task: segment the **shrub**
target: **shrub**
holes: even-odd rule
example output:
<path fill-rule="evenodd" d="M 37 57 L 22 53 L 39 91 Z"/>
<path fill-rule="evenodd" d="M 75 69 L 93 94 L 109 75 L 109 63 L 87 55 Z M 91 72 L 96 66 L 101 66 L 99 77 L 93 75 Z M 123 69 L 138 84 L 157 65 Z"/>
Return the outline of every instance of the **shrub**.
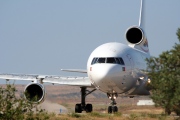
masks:
<path fill-rule="evenodd" d="M 38 108 L 37 105 L 27 101 L 24 97 L 18 97 L 15 95 L 17 91 L 14 85 L 15 84 L 8 84 L 4 87 L 0 86 L 0 102 L 1 100 L 0 109 L 0 119 L 5 120 L 32 120 L 36 119 L 41 120 L 45 120 L 49 119 L 49 114 L 41 109 Z"/>

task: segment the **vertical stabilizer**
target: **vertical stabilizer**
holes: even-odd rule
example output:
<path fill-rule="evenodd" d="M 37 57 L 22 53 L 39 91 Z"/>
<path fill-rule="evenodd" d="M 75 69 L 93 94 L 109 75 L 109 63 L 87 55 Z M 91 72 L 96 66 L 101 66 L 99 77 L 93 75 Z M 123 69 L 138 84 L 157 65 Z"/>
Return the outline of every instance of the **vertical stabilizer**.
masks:
<path fill-rule="evenodd" d="M 126 38 L 129 44 L 127 44 L 131 47 L 138 49 L 147 53 L 149 53 L 148 43 L 147 38 L 145 34 L 144 27 L 145 29 L 144 20 L 144 1 L 146 0 L 141 0 L 140 10 L 139 25 L 137 26 L 133 26 L 129 28 L 128 29 L 126 32 Z"/>
<path fill-rule="evenodd" d="M 144 10 L 145 5 L 144 7 L 145 3 L 144 5 L 144 0 L 141 0 L 140 10 L 139 23 L 139 27 L 144 28 L 145 27 L 144 24 L 145 26 L 144 21 L 145 23 L 144 16 L 144 12 L 145 8 Z"/>

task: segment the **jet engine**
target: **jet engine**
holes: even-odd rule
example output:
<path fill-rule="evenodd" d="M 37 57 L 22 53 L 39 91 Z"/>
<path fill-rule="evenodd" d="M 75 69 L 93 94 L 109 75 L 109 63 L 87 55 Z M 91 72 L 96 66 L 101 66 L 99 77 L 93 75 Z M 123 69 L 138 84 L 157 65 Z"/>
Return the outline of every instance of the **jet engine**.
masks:
<path fill-rule="evenodd" d="M 25 98 L 29 101 L 34 103 L 38 103 L 43 102 L 44 99 L 46 94 L 45 88 L 42 84 L 38 83 L 31 83 L 27 85 L 24 90 L 25 93 L 24 94 Z"/>
<path fill-rule="evenodd" d="M 144 34 L 141 28 L 137 27 L 131 27 L 127 30 L 126 34 L 126 38 L 129 43 L 134 44 L 138 44 L 142 42 L 144 35 Z"/>
<path fill-rule="evenodd" d="M 141 50 L 145 52 L 149 52 L 148 46 L 148 42 L 147 40 L 144 32 L 143 29 L 137 26 L 133 26 L 133 27 L 128 28 L 125 35 L 127 40 L 129 44 L 129 46 L 130 46 L 137 49 Z"/>

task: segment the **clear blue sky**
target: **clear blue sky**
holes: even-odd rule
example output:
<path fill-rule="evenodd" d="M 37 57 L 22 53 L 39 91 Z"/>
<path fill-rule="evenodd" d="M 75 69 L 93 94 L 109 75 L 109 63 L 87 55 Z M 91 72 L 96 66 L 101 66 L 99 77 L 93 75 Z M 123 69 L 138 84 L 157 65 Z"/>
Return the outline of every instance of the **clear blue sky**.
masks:
<path fill-rule="evenodd" d="M 87 60 L 92 51 L 101 44 L 115 41 L 127 44 L 124 33 L 128 27 L 138 24 L 139 14 L 140 0 L 1 0 L 0 3 L 0 73 L 20 73 L 37 74 L 76 75 L 74 74 L 61 72 L 60 68 L 77 68 L 86 69 Z M 171 49 L 175 42 L 179 42 L 176 35 L 177 28 L 180 27 L 180 0 L 146 0 L 145 22 L 146 26 L 145 30 L 148 38 L 151 55 L 158 56 L 163 51 Z"/>

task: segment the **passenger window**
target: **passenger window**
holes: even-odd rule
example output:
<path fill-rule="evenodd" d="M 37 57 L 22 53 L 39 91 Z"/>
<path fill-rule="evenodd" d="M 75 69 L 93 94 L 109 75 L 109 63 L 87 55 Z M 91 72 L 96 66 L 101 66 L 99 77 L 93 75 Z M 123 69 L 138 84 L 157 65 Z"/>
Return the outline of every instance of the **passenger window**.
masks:
<path fill-rule="evenodd" d="M 116 60 L 113 58 L 107 58 L 106 64 L 107 63 L 116 63 Z"/>
<path fill-rule="evenodd" d="M 99 58 L 97 62 L 100 63 L 105 63 L 105 58 Z"/>

